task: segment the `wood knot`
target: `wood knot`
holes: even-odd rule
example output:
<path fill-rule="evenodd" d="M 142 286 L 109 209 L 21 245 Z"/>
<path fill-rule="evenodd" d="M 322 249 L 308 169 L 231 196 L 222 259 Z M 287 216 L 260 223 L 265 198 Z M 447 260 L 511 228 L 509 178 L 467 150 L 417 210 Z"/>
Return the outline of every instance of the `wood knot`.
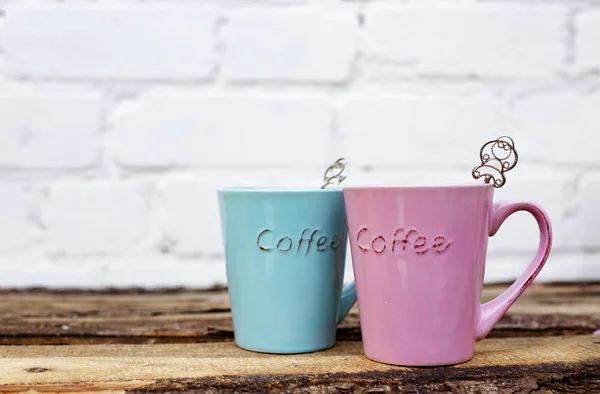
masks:
<path fill-rule="evenodd" d="M 354 386 L 354 384 L 350 382 L 339 382 L 334 385 L 335 388 L 342 391 L 347 391 L 351 390 Z"/>
<path fill-rule="evenodd" d="M 46 372 L 51 370 L 47 368 L 37 367 L 32 367 L 30 368 L 26 368 L 25 371 L 31 373 L 41 373 Z"/>

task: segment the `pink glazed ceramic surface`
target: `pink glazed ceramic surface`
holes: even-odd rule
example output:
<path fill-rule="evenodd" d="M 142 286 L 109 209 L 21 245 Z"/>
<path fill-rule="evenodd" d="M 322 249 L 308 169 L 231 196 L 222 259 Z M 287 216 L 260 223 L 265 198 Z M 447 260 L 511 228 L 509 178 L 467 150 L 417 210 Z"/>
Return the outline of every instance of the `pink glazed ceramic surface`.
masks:
<path fill-rule="evenodd" d="M 535 204 L 524 202 L 507 202 L 493 203 L 493 187 L 488 185 L 438 187 L 353 187 L 344 189 L 350 240 L 365 355 L 375 361 L 391 364 L 411 366 L 426 366 L 456 364 L 473 358 L 475 341 L 484 338 L 508 309 L 535 278 L 548 258 L 551 246 L 552 234 L 550 223 L 544 210 Z M 537 255 L 520 278 L 499 297 L 485 304 L 480 304 L 488 237 L 493 236 L 506 218 L 516 211 L 526 211 L 533 214 L 541 233 Z"/>

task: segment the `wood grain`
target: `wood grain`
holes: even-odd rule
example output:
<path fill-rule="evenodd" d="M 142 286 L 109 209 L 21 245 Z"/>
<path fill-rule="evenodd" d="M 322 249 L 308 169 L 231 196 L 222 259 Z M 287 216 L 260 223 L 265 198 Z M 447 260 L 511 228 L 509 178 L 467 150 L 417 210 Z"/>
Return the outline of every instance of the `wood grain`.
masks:
<path fill-rule="evenodd" d="M 600 393 L 600 337 L 590 334 L 600 327 L 600 284 L 542 285 L 536 284 L 517 302 L 492 333 L 492 337 L 477 344 L 475 359 L 457 366 L 430 368 L 404 368 L 375 363 L 363 357 L 358 314 L 356 306 L 338 330 L 338 344 L 325 352 L 301 355 L 267 355 L 244 351 L 234 346 L 228 298 L 224 289 L 200 291 L 182 289 L 153 291 L 136 290 L 74 291 L 22 290 L 0 291 L 0 342 L 9 345 L 25 344 L 29 346 L 0 346 L 0 391 L 79 392 L 173 392 L 190 391 L 220 393 L 247 392 L 332 393 L 369 392 L 444 393 Z M 506 286 L 485 287 L 483 299 L 488 300 L 500 293 Z"/>
<path fill-rule="evenodd" d="M 359 391 L 371 386 L 387 388 L 415 388 L 421 392 L 443 389 L 452 393 L 452 387 L 465 389 L 483 385 L 492 391 L 514 385 L 521 387 L 557 387 L 562 384 L 576 391 L 583 387 L 589 392 L 600 392 L 600 337 L 585 336 L 496 339 L 484 340 L 477 345 L 475 358 L 468 362 L 454 367 L 423 368 L 408 368 L 391 366 L 373 362 L 363 356 L 361 342 L 341 342 L 333 348 L 322 352 L 299 355 L 278 355 L 260 354 L 241 350 L 231 343 L 145 345 L 5 346 L 0 346 L 0 391 L 27 391 L 159 390 L 180 388 L 202 390 L 212 388 L 223 390 L 250 389 L 286 391 L 313 386 L 333 392 L 350 391 Z"/>
<path fill-rule="evenodd" d="M 139 344 L 148 343 L 194 343 L 232 341 L 233 335 L 227 293 L 223 290 L 198 291 L 190 290 L 147 291 L 137 290 L 118 290 L 87 292 L 73 291 L 24 290 L 20 291 L 0 291 L 0 344 L 86 344 L 119 343 Z M 489 337 L 503 337 L 589 334 L 600 327 L 600 284 L 554 285 L 541 285 L 537 284 L 528 289 L 491 333 Z M 338 330 L 338 341 L 356 341 L 361 339 L 358 310 L 355 306 Z M 506 286 L 485 287 L 483 299 L 488 300 L 501 292 Z"/>

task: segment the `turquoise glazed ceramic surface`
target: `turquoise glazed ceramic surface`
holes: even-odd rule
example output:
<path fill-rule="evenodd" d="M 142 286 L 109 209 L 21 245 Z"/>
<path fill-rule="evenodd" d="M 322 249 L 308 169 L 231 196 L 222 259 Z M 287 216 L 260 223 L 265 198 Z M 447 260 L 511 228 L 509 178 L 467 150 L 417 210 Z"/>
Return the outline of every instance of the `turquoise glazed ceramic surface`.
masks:
<path fill-rule="evenodd" d="M 341 190 L 325 189 L 287 190 L 251 189 L 225 189 L 218 192 L 224 247 L 236 345 L 249 350 L 273 353 L 300 353 L 322 350 L 334 345 L 337 324 L 344 318 L 356 300 L 354 284 L 342 291 L 347 235 L 347 228 L 343 194 Z"/>

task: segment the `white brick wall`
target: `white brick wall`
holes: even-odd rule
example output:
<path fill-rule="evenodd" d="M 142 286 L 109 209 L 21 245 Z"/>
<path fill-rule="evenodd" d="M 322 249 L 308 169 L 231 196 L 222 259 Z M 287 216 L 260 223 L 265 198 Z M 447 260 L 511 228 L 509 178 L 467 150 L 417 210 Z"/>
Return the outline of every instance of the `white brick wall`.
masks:
<path fill-rule="evenodd" d="M 2 130 L 0 134 L 0 165 L 7 168 L 22 169 L 72 169 L 92 166 L 99 159 L 100 133 L 100 117 L 101 97 L 95 93 L 74 95 L 60 92 L 45 91 L 41 88 L 33 93 L 19 93 L 8 88 L 0 90 L 0 123 Z"/>
<path fill-rule="evenodd" d="M 39 235 L 39 233 L 32 219 L 32 215 L 30 211 L 30 198 L 22 185 L 4 183 L 0 185 L 0 194 L 2 197 L 2 203 L 0 206 L 0 232 L 0 252 L 8 252 L 34 246 L 35 242 Z"/>
<path fill-rule="evenodd" d="M 494 3 L 466 3 L 448 2 L 440 4 L 419 4 L 415 2 L 401 7 L 390 5 L 375 6 L 366 13 L 366 32 L 369 43 L 367 49 L 370 53 L 402 63 L 419 72 L 437 74 L 479 74 L 487 76 L 516 76 L 548 74 L 560 70 L 565 58 L 564 42 L 568 33 L 565 28 L 567 8 L 563 5 L 524 3 L 520 2 Z"/>
<path fill-rule="evenodd" d="M 600 10 L 592 10 L 594 11 L 582 12 L 576 15 L 574 27 L 578 33 L 575 42 L 575 52 L 577 56 L 576 63 L 582 70 L 591 71 L 597 71 L 600 67 L 600 52 L 598 49 L 599 45 L 600 27 Z"/>
<path fill-rule="evenodd" d="M 525 98 L 516 103 L 514 107 L 514 136 L 520 140 L 523 154 L 527 154 L 531 159 L 541 162 L 549 162 L 565 164 L 570 163 L 579 163 L 591 165 L 600 163 L 600 156 L 597 149 L 597 145 L 600 139 L 600 91 L 583 92 L 575 90 L 565 90 L 567 91 L 550 92 Z M 600 38 L 597 46 L 600 48 Z"/>
<path fill-rule="evenodd" d="M 48 249 L 53 253 L 61 255 L 91 255 L 124 252 L 135 249 L 143 239 L 148 230 L 148 199 L 144 194 L 148 192 L 132 182 L 104 181 L 94 182 L 61 182 L 52 187 L 42 207 L 44 211 L 42 220 L 48 234 Z"/>
<path fill-rule="evenodd" d="M 514 137 L 522 160 L 496 198 L 536 200 L 547 208 L 555 229 L 555 249 L 540 280 L 600 280 L 600 85 L 600 2 L 593 0 L 516 1 L 432 0 L 421 1 L 267 0 L 223 1 L 102 0 L 0 0 L 0 286 L 205 286 L 224 282 L 225 274 L 215 189 L 226 186 L 318 186 L 326 163 L 344 155 L 353 167 L 347 184 L 472 182 L 469 171 L 476 164 L 480 143 L 505 133 Z M 490 241 L 487 281 L 511 280 L 521 273 L 534 253 L 537 236 L 533 219 L 518 213 Z"/>
<path fill-rule="evenodd" d="M 358 28 L 355 11 L 334 9 L 329 14 L 314 10 L 306 11 L 293 10 L 262 10 L 253 10 L 233 11 L 228 14 L 229 18 L 223 29 L 224 40 L 227 42 L 222 64 L 223 78 L 233 81 L 250 81 L 254 80 L 271 81 L 279 80 L 288 81 L 306 81 L 333 82 L 346 80 L 349 76 L 353 59 L 357 53 L 358 45 Z"/>
<path fill-rule="evenodd" d="M 357 164 L 374 166 L 400 164 L 423 168 L 440 167 L 449 164 L 458 164 L 469 165 L 473 164 L 473 152 L 477 153 L 482 143 L 508 133 L 502 125 L 502 101 L 480 97 L 419 97 L 394 95 L 381 98 L 370 92 L 366 97 L 351 98 L 341 109 L 339 123 L 343 138 L 340 150 Z"/>
<path fill-rule="evenodd" d="M 151 4 L 141 3 L 122 4 L 118 2 L 105 2 L 100 6 L 92 2 L 67 5 L 24 2 L 9 5 L 0 43 L 6 56 L 7 73 L 12 76 L 46 79 L 146 79 L 189 80 L 207 78 L 214 66 L 214 28 L 216 21 L 215 9 L 188 3 L 174 4 L 161 3 Z"/>
<path fill-rule="evenodd" d="M 295 98 L 271 94 L 266 97 L 262 95 L 241 96 L 234 93 L 202 96 L 173 92 L 166 94 L 147 94 L 134 103 L 129 103 L 128 108 L 115 117 L 113 131 L 116 160 L 125 165 L 141 167 L 236 165 L 270 165 L 285 164 L 292 166 L 300 162 L 321 164 L 326 163 L 330 145 L 328 131 L 331 121 L 331 112 L 327 99 L 312 96 Z"/>

